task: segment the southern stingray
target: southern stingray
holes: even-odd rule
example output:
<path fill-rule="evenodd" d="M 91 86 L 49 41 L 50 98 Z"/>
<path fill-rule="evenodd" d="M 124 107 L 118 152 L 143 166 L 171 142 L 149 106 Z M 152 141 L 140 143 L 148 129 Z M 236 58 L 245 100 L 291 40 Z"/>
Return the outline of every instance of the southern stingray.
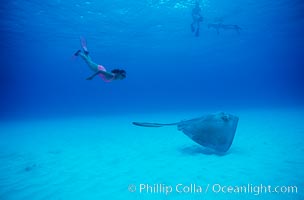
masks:
<path fill-rule="evenodd" d="M 178 130 L 181 131 L 195 142 L 205 147 L 215 150 L 216 152 L 223 153 L 228 151 L 233 141 L 235 134 L 238 122 L 239 117 L 227 113 L 221 112 L 213 114 L 205 115 L 201 117 L 188 120 L 184 120 L 179 122 L 166 124 L 160 123 L 135 122 L 133 122 L 134 125 L 146 127 L 152 127 L 173 126 L 177 126 Z"/>

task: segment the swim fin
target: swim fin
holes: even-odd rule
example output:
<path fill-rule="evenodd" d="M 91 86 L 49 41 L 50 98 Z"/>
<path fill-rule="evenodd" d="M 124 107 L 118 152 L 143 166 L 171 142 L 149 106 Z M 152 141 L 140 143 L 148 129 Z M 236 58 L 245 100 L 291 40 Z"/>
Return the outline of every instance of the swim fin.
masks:
<path fill-rule="evenodd" d="M 87 48 L 87 44 L 85 38 L 81 36 L 80 39 L 82 48 L 86 56 L 87 54 L 88 56 L 89 52 Z"/>
<path fill-rule="evenodd" d="M 200 33 L 198 28 L 195 33 L 195 36 L 198 37 L 199 37 Z"/>
<path fill-rule="evenodd" d="M 74 56 L 78 56 L 81 51 L 82 50 L 79 50 L 75 52 L 74 55 Z"/>
<path fill-rule="evenodd" d="M 191 32 L 194 32 L 195 30 L 195 28 L 192 22 L 191 27 Z"/>

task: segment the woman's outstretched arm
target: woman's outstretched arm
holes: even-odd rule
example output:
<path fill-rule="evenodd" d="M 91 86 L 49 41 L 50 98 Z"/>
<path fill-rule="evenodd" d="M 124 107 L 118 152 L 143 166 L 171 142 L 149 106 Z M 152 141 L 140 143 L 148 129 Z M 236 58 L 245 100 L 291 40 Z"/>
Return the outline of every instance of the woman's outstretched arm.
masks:
<path fill-rule="evenodd" d="M 87 80 L 92 80 L 95 76 L 99 74 L 103 74 L 107 79 L 111 79 L 115 76 L 113 74 L 105 71 L 100 70 L 98 71 L 86 79 Z"/>

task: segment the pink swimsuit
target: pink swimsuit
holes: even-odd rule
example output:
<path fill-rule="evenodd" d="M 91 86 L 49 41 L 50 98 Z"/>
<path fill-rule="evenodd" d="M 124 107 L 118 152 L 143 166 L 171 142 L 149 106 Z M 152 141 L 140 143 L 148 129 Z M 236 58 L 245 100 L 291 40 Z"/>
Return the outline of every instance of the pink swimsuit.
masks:
<path fill-rule="evenodd" d="M 106 82 L 110 82 L 114 79 L 114 75 L 111 79 L 105 78 L 107 77 L 103 74 L 99 73 L 98 75 Z M 103 65 L 98 65 L 98 70 L 106 72 L 106 71 L 105 67 L 101 66 Z"/>

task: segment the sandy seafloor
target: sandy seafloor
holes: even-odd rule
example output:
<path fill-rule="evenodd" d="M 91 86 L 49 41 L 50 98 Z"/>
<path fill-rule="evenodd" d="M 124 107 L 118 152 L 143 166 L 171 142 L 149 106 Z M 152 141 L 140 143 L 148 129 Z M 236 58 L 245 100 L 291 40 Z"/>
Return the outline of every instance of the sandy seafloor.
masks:
<path fill-rule="evenodd" d="M 239 123 L 234 141 L 228 153 L 224 155 L 215 155 L 197 145 L 174 127 L 152 128 L 137 127 L 132 125 L 131 121 L 164 122 L 171 122 L 198 117 L 206 112 L 191 112 L 130 114 L 111 116 L 74 117 L 50 119 L 32 119 L 9 121 L 2 121 L 0 128 L 0 200 L 16 200 L 23 199 L 36 200 L 49 199 L 53 200 L 88 199 L 96 200 L 129 199 L 277 199 L 304 199 L 303 189 L 304 185 L 304 109 L 295 108 L 285 109 L 241 109 L 228 111 L 240 117 Z M 257 196 L 257 192 L 241 193 L 217 193 L 211 190 L 215 183 L 224 186 L 262 185 L 281 186 L 297 186 L 297 193 L 262 193 Z M 203 192 L 189 192 L 177 193 L 174 188 L 178 183 L 187 186 L 195 184 L 202 187 Z M 167 195 L 157 190 L 154 184 L 173 187 L 173 191 Z M 154 188 L 154 192 L 143 190 L 139 193 L 139 184 L 148 184 Z M 131 184 L 137 186 L 137 192 L 129 192 L 127 187 Z M 208 193 L 204 191 L 209 183 Z"/>

